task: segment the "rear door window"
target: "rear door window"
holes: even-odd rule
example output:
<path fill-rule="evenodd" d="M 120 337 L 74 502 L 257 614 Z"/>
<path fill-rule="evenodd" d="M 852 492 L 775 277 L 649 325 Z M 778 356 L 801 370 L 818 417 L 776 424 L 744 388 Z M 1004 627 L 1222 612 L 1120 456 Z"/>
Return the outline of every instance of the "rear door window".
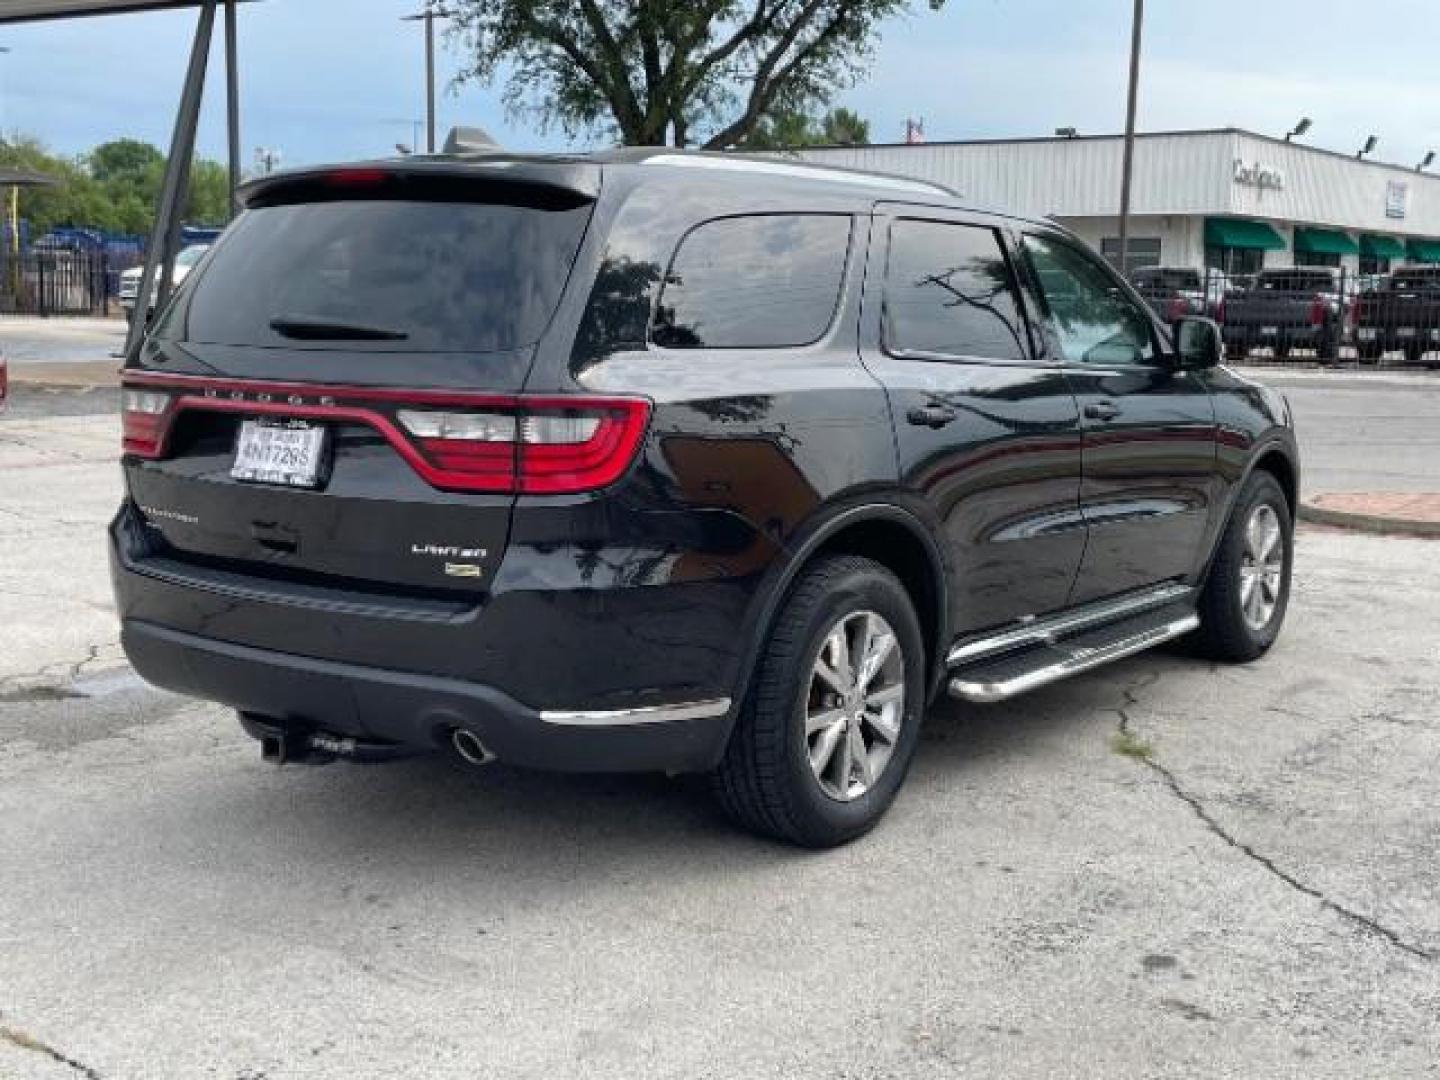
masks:
<path fill-rule="evenodd" d="M 1026 358 L 1025 333 L 1011 271 L 995 230 L 983 226 L 903 218 L 892 223 L 885 291 L 885 345 L 893 353 L 1009 360 Z"/>
<path fill-rule="evenodd" d="M 795 347 L 815 343 L 829 327 L 838 305 L 850 241 L 851 218 L 845 215 L 771 214 L 716 219 L 697 226 L 682 239 L 665 279 L 652 322 L 651 342 L 666 348 L 728 348 Z"/>
<path fill-rule="evenodd" d="M 590 215 L 590 205 L 558 209 L 502 204 L 372 199 L 274 205 L 246 211 L 229 230 L 193 286 L 166 315 L 156 334 L 197 344 L 383 351 L 481 353 L 516 349 L 538 341 L 557 306 Z M 325 336 L 324 327 L 356 327 L 382 334 Z"/>

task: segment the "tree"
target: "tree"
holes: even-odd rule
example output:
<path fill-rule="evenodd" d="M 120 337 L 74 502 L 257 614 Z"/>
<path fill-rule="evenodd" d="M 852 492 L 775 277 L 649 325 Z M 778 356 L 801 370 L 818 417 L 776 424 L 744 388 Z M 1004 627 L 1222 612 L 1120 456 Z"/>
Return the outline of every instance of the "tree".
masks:
<path fill-rule="evenodd" d="M 852 111 L 844 108 L 836 108 L 826 113 L 818 122 L 804 114 L 782 110 L 764 118 L 739 145 L 742 149 L 771 150 L 827 145 L 850 146 L 863 146 L 869 143 L 869 123 Z"/>
<path fill-rule="evenodd" d="M 913 8 L 910 0 L 475 0 L 451 0 L 445 6 L 454 16 L 452 33 L 464 43 L 470 59 L 460 78 L 487 82 L 506 71 L 505 101 L 512 111 L 535 115 L 543 127 L 554 124 L 572 136 L 602 128 L 630 145 L 696 145 L 718 150 L 745 143 L 762 124 L 788 115 L 809 115 L 840 89 L 853 84 L 864 70 L 881 22 Z M 925 0 L 932 11 L 941 8 L 945 0 Z"/>
<path fill-rule="evenodd" d="M 72 159 L 51 154 L 37 139 L 19 136 L 13 141 L 0 141 L 0 164 L 42 172 L 57 181 L 54 186 L 21 189 L 20 217 L 29 223 L 32 236 L 38 237 L 57 227 L 79 227 L 115 233 L 147 235 L 153 226 L 155 205 L 162 185 L 166 156 L 151 144 L 124 138 L 96 146 L 90 153 Z M 223 164 L 198 157 L 193 165 L 185 218 L 188 224 L 222 226 L 228 219 L 228 171 Z"/>

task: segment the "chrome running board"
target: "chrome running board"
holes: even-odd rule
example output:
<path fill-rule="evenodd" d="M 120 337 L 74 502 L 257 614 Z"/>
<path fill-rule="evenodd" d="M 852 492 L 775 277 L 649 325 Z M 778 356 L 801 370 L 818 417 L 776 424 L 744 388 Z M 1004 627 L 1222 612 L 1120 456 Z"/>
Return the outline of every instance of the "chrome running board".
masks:
<path fill-rule="evenodd" d="M 1049 645 L 1093 627 L 1115 622 L 1127 617 L 1173 604 L 1191 597 L 1196 592 L 1192 587 L 1172 582 L 1121 597 L 1094 602 L 1057 615 L 1034 619 L 988 637 L 961 643 L 952 648 L 947 657 L 948 667 L 973 664 L 987 657 L 1003 654 L 1026 646 Z"/>
<path fill-rule="evenodd" d="M 949 682 L 949 692 L 952 696 L 969 702 L 986 703 L 1001 701 L 1129 656 L 1190 632 L 1199 625 L 1199 617 L 1192 612 L 1148 629 L 1095 646 L 1059 645 L 1045 647 L 1038 658 L 1027 652 L 1025 659 L 1040 661 L 1034 666 L 1021 667 L 1012 661 L 1007 665 L 1008 671 L 989 670 L 1000 665 L 983 665 L 973 672 L 960 673 Z"/>

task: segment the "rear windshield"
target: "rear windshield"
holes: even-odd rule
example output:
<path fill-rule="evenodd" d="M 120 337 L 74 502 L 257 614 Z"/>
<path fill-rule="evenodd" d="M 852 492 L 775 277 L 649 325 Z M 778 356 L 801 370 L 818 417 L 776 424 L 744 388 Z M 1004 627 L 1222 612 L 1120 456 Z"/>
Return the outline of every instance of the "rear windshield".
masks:
<path fill-rule="evenodd" d="M 1310 273 L 1291 271 L 1262 272 L 1257 279 L 1256 288 L 1267 291 L 1314 291 L 1333 290 L 1336 286 L 1336 279 L 1327 273 Z"/>
<path fill-rule="evenodd" d="M 1397 291 L 1435 291 L 1440 290 L 1440 269 L 1433 270 L 1421 269 L 1402 269 L 1394 272 L 1392 280 L 1392 288 Z"/>
<path fill-rule="evenodd" d="M 278 205 L 249 210 L 227 232 L 204 271 L 163 319 L 156 336 L 196 344 L 440 352 L 492 352 L 524 347 L 539 339 L 556 307 L 588 221 L 590 205 L 561 209 L 492 204 L 388 200 L 358 200 Z"/>
<path fill-rule="evenodd" d="M 1197 271 L 1183 269 L 1156 269 L 1144 271 L 1136 271 L 1133 276 L 1137 288 L 1155 290 L 1183 290 L 1200 289 L 1200 278 Z"/>

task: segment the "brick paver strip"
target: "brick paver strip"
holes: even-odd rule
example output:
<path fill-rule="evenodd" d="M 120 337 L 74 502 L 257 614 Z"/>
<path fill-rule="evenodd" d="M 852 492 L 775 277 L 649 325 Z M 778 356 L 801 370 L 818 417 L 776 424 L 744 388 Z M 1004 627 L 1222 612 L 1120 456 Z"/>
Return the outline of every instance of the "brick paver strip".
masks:
<path fill-rule="evenodd" d="M 1440 536 L 1440 493 L 1426 492 L 1354 492 L 1320 494 L 1304 501 L 1300 515 L 1303 520 L 1379 533 L 1403 533 Z"/>

